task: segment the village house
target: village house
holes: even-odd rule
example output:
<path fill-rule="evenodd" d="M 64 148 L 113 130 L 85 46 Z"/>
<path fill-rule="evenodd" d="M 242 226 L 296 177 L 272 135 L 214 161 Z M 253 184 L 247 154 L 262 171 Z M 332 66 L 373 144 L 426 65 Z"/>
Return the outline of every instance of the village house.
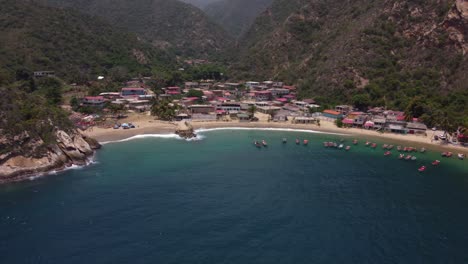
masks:
<path fill-rule="evenodd" d="M 254 97 L 256 101 L 268 101 L 272 99 L 272 95 L 270 91 L 255 91 L 254 93 Z"/>
<path fill-rule="evenodd" d="M 237 83 L 225 83 L 224 85 L 225 89 L 232 90 L 240 88 L 241 84 Z"/>
<path fill-rule="evenodd" d="M 313 124 L 317 122 L 317 119 L 313 117 L 309 117 L 302 116 L 298 117 L 295 117 L 293 121 L 293 123 L 298 124 Z"/>
<path fill-rule="evenodd" d="M 184 88 L 187 89 L 192 89 L 199 88 L 199 83 L 197 82 L 185 82 Z"/>
<path fill-rule="evenodd" d="M 427 130 L 427 126 L 425 124 L 417 122 L 409 122 L 411 123 L 407 123 L 406 129 L 409 134 L 426 134 Z"/>
<path fill-rule="evenodd" d="M 376 130 L 380 130 L 384 128 L 385 128 L 386 124 L 386 118 L 383 116 L 374 116 L 368 124 L 366 121 L 365 127 L 368 128 L 372 128 Z M 367 127 L 366 125 L 367 123 Z"/>
<path fill-rule="evenodd" d="M 122 88 L 121 91 L 121 97 L 133 97 L 141 95 L 146 95 L 147 93 L 145 89 L 143 88 L 134 88 L 128 87 L 126 88 Z"/>
<path fill-rule="evenodd" d="M 279 110 L 275 115 L 274 113 L 273 121 L 276 122 L 284 122 L 288 121 L 288 119 L 289 111 L 283 110 Z"/>
<path fill-rule="evenodd" d="M 354 107 L 347 105 L 338 105 L 335 107 L 335 111 L 339 112 L 340 113 L 344 116 L 345 116 L 354 109 L 352 108 Z"/>
<path fill-rule="evenodd" d="M 143 112 L 147 111 L 151 109 L 151 102 L 148 100 L 130 100 L 128 103 L 128 108 L 139 112 Z"/>
<path fill-rule="evenodd" d="M 199 86 L 201 89 L 207 90 L 212 88 L 213 84 L 211 83 L 200 83 Z"/>
<path fill-rule="evenodd" d="M 254 89 L 254 87 L 260 85 L 260 84 L 259 82 L 249 81 L 245 83 L 246 87 L 249 89 Z"/>
<path fill-rule="evenodd" d="M 269 89 L 269 88 L 273 88 L 273 86 L 274 82 L 272 81 L 265 81 L 261 83 Z"/>
<path fill-rule="evenodd" d="M 283 88 L 284 83 L 282 82 L 274 82 L 273 84 L 273 88 Z"/>
<path fill-rule="evenodd" d="M 343 115 L 340 112 L 328 109 L 322 112 L 322 116 L 328 118 L 333 119 L 337 119 L 342 118 Z"/>
<path fill-rule="evenodd" d="M 105 93 L 100 93 L 99 96 L 103 96 L 105 99 L 114 100 L 118 98 L 120 98 L 121 94 L 117 92 L 103 92 Z"/>
<path fill-rule="evenodd" d="M 240 103 L 232 102 L 227 102 L 217 105 L 216 110 L 222 110 L 228 113 L 239 112 L 241 111 L 241 105 Z"/>
<path fill-rule="evenodd" d="M 205 114 L 205 115 L 214 113 L 215 111 L 215 107 L 211 105 L 191 105 L 189 106 L 188 107 L 189 111 L 192 115 L 197 114 Z"/>
<path fill-rule="evenodd" d="M 347 116 L 346 120 L 347 119 L 353 120 L 352 121 L 352 126 L 355 127 L 363 127 L 368 118 L 368 117 L 365 113 L 361 112 L 350 112 Z M 345 120 L 343 120 L 343 123 L 345 123 Z"/>
<path fill-rule="evenodd" d="M 35 78 L 50 77 L 55 77 L 55 72 L 53 71 L 37 71 L 33 72 L 33 74 Z"/>
<path fill-rule="evenodd" d="M 87 96 L 82 99 L 82 105 L 85 106 L 97 107 L 101 108 L 103 107 L 106 100 L 103 96 Z"/>
<path fill-rule="evenodd" d="M 289 94 L 289 90 L 288 89 L 278 88 L 271 88 L 273 89 L 268 89 L 268 91 L 270 91 L 273 97 L 281 97 L 285 95 Z"/>
<path fill-rule="evenodd" d="M 238 112 L 237 117 L 239 120 L 239 122 L 249 122 L 250 120 L 250 116 L 244 113 L 239 113 Z"/>
<path fill-rule="evenodd" d="M 181 88 L 177 86 L 172 86 L 174 87 L 169 87 L 165 88 L 165 93 L 172 96 L 179 95 L 181 94 Z"/>
<path fill-rule="evenodd" d="M 257 109 L 257 111 L 261 113 L 273 115 L 277 113 L 276 112 L 280 111 L 281 109 L 280 107 L 272 106 L 258 106 Z"/>

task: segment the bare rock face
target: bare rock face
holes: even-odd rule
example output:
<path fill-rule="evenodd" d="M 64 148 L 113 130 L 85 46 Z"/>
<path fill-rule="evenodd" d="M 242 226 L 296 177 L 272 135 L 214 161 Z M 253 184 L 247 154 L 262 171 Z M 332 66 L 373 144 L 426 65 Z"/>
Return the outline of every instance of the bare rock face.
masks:
<path fill-rule="evenodd" d="M 181 121 L 178 125 L 176 130 L 175 133 L 181 137 L 184 138 L 188 139 L 193 138 L 197 136 L 194 132 L 193 126 L 189 123 L 186 121 Z"/>
<path fill-rule="evenodd" d="M 85 165 L 88 159 L 100 145 L 94 140 L 88 138 L 84 138 L 80 133 L 73 131 L 68 133 L 64 131 L 60 130 L 56 132 L 56 144 L 52 144 L 45 146 L 41 138 L 31 138 L 25 133 L 9 138 L 0 138 L 1 146 L 7 148 L 0 156 L 0 183 L 23 180 L 28 178 L 29 176 L 54 170 L 61 169 L 67 166 L 76 165 Z"/>
<path fill-rule="evenodd" d="M 468 51 L 468 38 L 467 40 L 468 33 L 468 0 L 456 0 L 456 2 L 448 14 L 443 24 L 444 27 L 449 35 L 449 38 L 456 44 L 458 48 L 462 50 L 463 54 L 466 54 Z"/>

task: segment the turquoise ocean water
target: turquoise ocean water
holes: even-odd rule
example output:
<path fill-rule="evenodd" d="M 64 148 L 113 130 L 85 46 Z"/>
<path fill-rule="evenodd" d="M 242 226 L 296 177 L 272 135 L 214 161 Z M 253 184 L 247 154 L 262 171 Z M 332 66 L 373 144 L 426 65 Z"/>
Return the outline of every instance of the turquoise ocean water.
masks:
<path fill-rule="evenodd" d="M 273 131 L 226 130 L 203 132 L 203 140 L 189 141 L 171 138 L 144 138 L 106 145 L 96 156 L 96 163 L 86 168 L 71 170 L 31 181 L 0 186 L 0 263 L 368 263 L 468 263 L 468 161 L 442 159 L 438 153 L 417 154 L 418 161 L 399 161 L 395 149 L 391 157 L 384 157 L 380 146 L 374 150 L 364 147 L 363 142 L 349 151 L 323 148 L 322 141 L 337 141 L 343 137 L 336 135 Z M 266 139 L 270 145 L 266 148 L 255 148 L 252 141 Z M 295 138 L 311 140 L 308 146 L 294 145 Z M 443 163 L 433 168 L 430 162 L 437 158 Z M 422 165 L 429 166 L 425 173 L 416 171 Z M 280 143 L 283 136 L 290 141 L 286 144 Z M 344 137 L 347 145 L 353 139 Z"/>

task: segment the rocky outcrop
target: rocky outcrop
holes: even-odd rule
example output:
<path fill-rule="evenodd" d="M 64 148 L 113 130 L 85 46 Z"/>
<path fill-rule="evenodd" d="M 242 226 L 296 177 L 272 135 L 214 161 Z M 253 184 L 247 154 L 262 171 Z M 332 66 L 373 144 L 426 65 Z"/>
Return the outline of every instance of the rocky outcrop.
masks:
<path fill-rule="evenodd" d="M 443 24 L 445 28 L 447 33 L 449 34 L 449 38 L 454 42 L 459 49 L 461 49 L 464 55 L 468 52 L 468 0 L 456 0 L 454 5 L 449 12 Z"/>
<path fill-rule="evenodd" d="M 94 154 L 94 150 L 101 146 L 96 141 L 86 137 L 75 131 L 67 132 L 60 130 L 56 132 L 56 143 L 46 145 L 41 139 L 31 138 L 25 133 L 9 138 L 3 135 L 0 139 L 0 144 L 4 150 L 0 156 L 0 183 L 24 180 L 34 175 L 48 172 L 54 170 L 60 170 L 72 165 L 85 165 L 88 161 L 89 157 Z"/>
<path fill-rule="evenodd" d="M 176 130 L 175 133 L 181 137 L 187 139 L 193 138 L 197 136 L 194 132 L 194 129 L 192 125 L 186 121 L 181 121 L 178 125 Z"/>

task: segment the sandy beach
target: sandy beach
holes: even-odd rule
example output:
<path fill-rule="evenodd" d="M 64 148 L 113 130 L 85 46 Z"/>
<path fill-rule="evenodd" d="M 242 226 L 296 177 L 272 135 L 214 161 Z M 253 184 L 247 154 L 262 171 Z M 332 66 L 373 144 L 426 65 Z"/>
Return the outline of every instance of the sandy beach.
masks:
<path fill-rule="evenodd" d="M 221 121 L 198 122 L 194 121 L 191 123 L 195 129 L 230 128 L 228 127 L 256 128 L 272 128 L 287 129 L 308 130 L 329 133 L 335 133 L 357 138 L 370 140 L 373 138 L 386 139 L 391 143 L 399 143 L 403 146 L 415 146 L 413 147 L 428 146 L 441 150 L 445 149 L 460 153 L 468 154 L 468 148 L 457 145 L 449 144 L 441 144 L 440 141 L 432 141 L 433 134 L 442 134 L 442 131 L 427 131 L 427 136 L 421 135 L 403 135 L 391 133 L 381 133 L 371 130 L 355 128 L 338 128 L 333 122 L 324 120 L 320 121 L 320 126 L 313 124 L 293 124 L 290 122 L 268 122 L 265 117 L 260 115 L 259 122 Z M 134 124 L 137 128 L 123 130 L 119 129 L 94 127 L 82 132 L 87 136 L 92 137 L 101 142 L 117 141 L 138 135 L 153 134 L 173 134 L 176 128 L 178 122 L 170 122 L 155 120 L 154 117 L 144 114 L 130 114 L 127 118 L 119 120 L 120 123 L 130 122 Z"/>

